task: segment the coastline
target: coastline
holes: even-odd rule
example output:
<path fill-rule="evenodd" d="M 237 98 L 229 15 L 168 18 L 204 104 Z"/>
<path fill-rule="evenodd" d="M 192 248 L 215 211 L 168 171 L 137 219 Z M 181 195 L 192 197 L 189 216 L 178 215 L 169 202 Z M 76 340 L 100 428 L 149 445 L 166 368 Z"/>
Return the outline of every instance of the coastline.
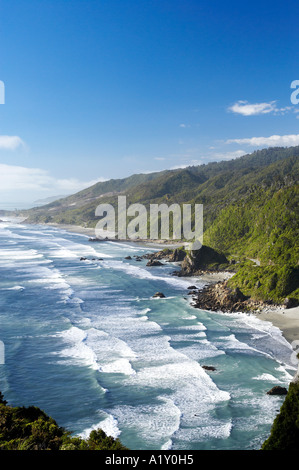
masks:
<path fill-rule="evenodd" d="M 266 321 L 270 321 L 273 325 L 277 327 L 281 330 L 284 337 L 290 344 L 294 341 L 299 341 L 299 307 L 287 309 L 283 308 L 264 309 L 262 312 L 254 313 L 259 319 Z"/>
<path fill-rule="evenodd" d="M 275 306 L 268 306 L 258 311 L 243 312 L 245 313 L 257 316 L 261 320 L 271 322 L 276 327 L 280 329 L 285 339 L 290 343 L 296 340 L 299 340 L 299 307 L 287 309 L 283 307 Z M 227 272 L 208 272 L 198 276 L 190 277 L 190 282 L 203 281 L 208 285 L 210 285 L 227 280 L 232 274 Z M 95 237 L 95 229 L 75 225 L 59 224 L 51 223 L 53 224 L 43 224 L 45 225 L 60 229 L 73 233 L 83 234 L 89 237 Z M 119 242 L 127 243 L 125 242 L 137 243 L 145 247 L 151 248 L 174 247 L 182 246 L 182 243 L 172 243 L 169 240 L 168 243 L 150 240 L 116 240 Z"/>

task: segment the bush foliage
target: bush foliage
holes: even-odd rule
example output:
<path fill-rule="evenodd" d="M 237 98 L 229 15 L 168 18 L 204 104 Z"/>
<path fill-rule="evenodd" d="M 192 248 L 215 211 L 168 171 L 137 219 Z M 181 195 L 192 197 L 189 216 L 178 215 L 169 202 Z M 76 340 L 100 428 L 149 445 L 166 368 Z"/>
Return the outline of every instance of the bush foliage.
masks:
<path fill-rule="evenodd" d="M 28 407 L 9 407 L 0 392 L 0 450 L 52 450 L 56 451 L 61 450 L 126 450 L 119 440 L 106 435 L 102 429 L 92 431 L 87 439 L 83 439 L 79 437 L 72 437 L 71 433 L 58 425 L 55 420 L 50 417 L 37 407 L 32 406 Z"/>

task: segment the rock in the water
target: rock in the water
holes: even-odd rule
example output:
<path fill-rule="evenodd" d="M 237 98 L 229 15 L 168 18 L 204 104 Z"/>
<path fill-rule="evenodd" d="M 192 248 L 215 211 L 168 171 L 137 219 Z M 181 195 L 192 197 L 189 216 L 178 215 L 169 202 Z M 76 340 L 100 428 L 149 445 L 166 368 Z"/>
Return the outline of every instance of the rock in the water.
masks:
<path fill-rule="evenodd" d="M 193 285 L 191 286 L 190 286 L 186 289 L 190 290 L 194 290 L 197 289 L 197 286 Z"/>
<path fill-rule="evenodd" d="M 123 259 L 131 260 L 132 259 L 131 256 L 127 256 Z"/>
<path fill-rule="evenodd" d="M 147 266 L 163 266 L 163 263 L 159 262 L 161 261 L 155 260 L 149 260 L 146 265 Z"/>
<path fill-rule="evenodd" d="M 274 386 L 274 387 L 266 393 L 269 395 L 286 395 L 287 393 L 287 389 L 284 387 L 278 386 Z"/>
<path fill-rule="evenodd" d="M 206 370 L 215 371 L 216 369 L 216 368 L 212 366 L 208 366 L 204 365 L 201 367 Z"/>
<path fill-rule="evenodd" d="M 165 298 L 165 295 L 163 293 L 159 292 L 158 292 L 154 294 L 153 297 L 158 298 Z"/>

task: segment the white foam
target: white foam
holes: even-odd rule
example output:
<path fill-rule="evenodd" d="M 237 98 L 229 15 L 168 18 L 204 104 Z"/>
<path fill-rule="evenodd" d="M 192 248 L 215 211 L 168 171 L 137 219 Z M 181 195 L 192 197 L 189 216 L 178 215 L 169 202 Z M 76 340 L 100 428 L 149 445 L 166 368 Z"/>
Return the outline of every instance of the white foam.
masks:
<path fill-rule="evenodd" d="M 67 357 L 72 359 L 71 363 L 82 365 L 85 365 L 97 371 L 98 367 L 96 355 L 93 350 L 84 343 L 87 333 L 79 328 L 74 326 L 69 329 L 55 335 L 58 337 L 60 336 L 70 346 L 60 351 L 58 354 L 63 357 Z"/>
<path fill-rule="evenodd" d="M 145 279 L 158 280 L 164 283 L 169 284 L 176 287 L 185 288 L 190 283 L 190 279 L 188 280 L 182 278 L 178 278 L 174 276 L 169 276 L 168 274 L 161 276 L 153 274 L 153 272 L 146 268 L 144 268 L 120 261 L 113 260 L 108 263 L 103 263 L 103 266 L 108 269 L 112 269 L 125 272 L 131 276 L 136 277 L 141 279 Z M 161 267 L 158 268 L 161 270 Z"/>
<path fill-rule="evenodd" d="M 18 285 L 13 287 L 7 288 L 9 287 L 5 288 L 0 289 L 2 290 L 8 290 L 17 291 L 21 291 L 25 289 L 25 287 L 23 286 L 18 286 Z"/>
<path fill-rule="evenodd" d="M 154 444 L 158 442 L 162 442 L 161 446 L 164 446 L 165 443 L 169 443 L 172 435 L 179 429 L 181 416 L 181 412 L 172 399 L 168 397 L 161 396 L 157 398 L 157 403 L 155 406 L 149 405 L 142 405 L 132 406 L 126 405 L 114 407 L 111 413 L 116 416 L 119 424 L 123 428 L 128 428 L 136 433 L 138 437 L 143 439 L 147 442 Z"/>
<path fill-rule="evenodd" d="M 280 381 L 277 378 L 272 375 L 267 373 L 264 373 L 256 377 L 253 377 L 254 380 L 268 381 L 276 383 L 284 383 Z"/>
<path fill-rule="evenodd" d="M 126 343 L 114 337 L 103 331 L 93 328 L 83 330 L 74 325 L 71 328 L 55 335 L 62 338 L 70 346 L 58 352 L 60 356 L 70 358 L 70 364 L 86 365 L 97 371 L 109 373 L 120 373 L 130 375 L 135 373 L 130 361 L 136 359 L 136 355 L 129 347 Z"/>
<path fill-rule="evenodd" d="M 112 437 L 116 439 L 121 433 L 120 429 L 118 427 L 118 423 L 116 418 L 106 413 L 107 417 L 100 421 L 96 424 L 86 429 L 81 433 L 79 434 L 83 439 L 87 439 L 92 431 L 99 429 L 102 429 L 106 434 L 107 435 Z"/>

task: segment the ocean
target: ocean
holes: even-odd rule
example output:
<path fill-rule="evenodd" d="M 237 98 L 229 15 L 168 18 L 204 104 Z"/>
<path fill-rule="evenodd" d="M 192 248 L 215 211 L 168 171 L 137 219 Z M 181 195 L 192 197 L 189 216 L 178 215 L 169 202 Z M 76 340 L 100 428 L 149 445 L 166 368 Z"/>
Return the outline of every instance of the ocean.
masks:
<path fill-rule="evenodd" d="M 90 243 L 87 236 L 45 226 L 17 224 L 12 221 L 0 223 L 0 339 L 5 347 L 5 359 L 0 366 L 0 389 L 8 403 L 14 406 L 38 406 L 75 435 L 86 437 L 92 429 L 101 428 L 109 435 L 119 438 L 127 448 L 137 450 L 237 450 L 258 449 L 269 434 L 272 423 L 283 401 L 283 397 L 266 395 L 274 385 L 288 386 L 295 372 L 291 359 L 292 349 L 279 330 L 270 323 L 244 313 L 229 314 L 203 311 L 192 307 L 187 287 L 195 283 L 199 287 L 205 284 L 200 279 L 180 278 L 171 275 L 177 267 L 170 263 L 157 267 L 146 267 L 147 259 L 137 262 L 135 256 L 157 250 L 135 243 L 102 242 Z M 152 298 L 157 291 L 163 292 L 166 298 Z M 202 366 L 215 367 L 214 372 Z M 130 254 L 131 260 L 124 259 Z"/>

